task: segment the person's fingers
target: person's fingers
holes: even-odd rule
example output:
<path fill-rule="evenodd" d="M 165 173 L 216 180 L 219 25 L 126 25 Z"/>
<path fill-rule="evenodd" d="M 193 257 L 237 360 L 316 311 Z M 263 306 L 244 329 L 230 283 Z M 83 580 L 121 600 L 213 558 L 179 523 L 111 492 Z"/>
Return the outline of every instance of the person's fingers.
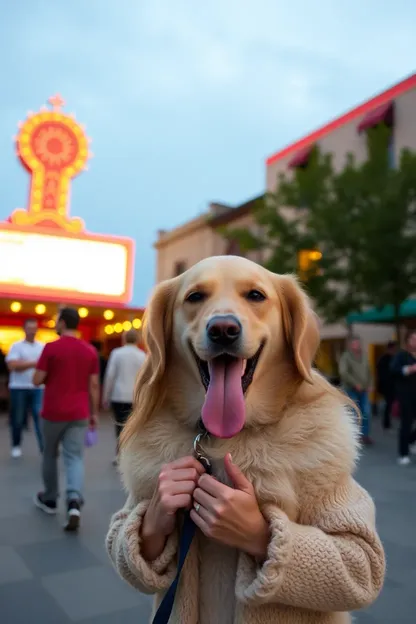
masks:
<path fill-rule="evenodd" d="M 206 521 L 202 518 L 202 516 L 197 513 L 195 509 L 191 509 L 190 516 L 193 521 L 204 534 L 208 536 L 210 532 L 209 526 Z"/>
<path fill-rule="evenodd" d="M 193 498 L 195 502 L 199 504 L 205 508 L 209 510 L 213 510 L 214 505 L 217 499 L 205 491 L 198 487 L 193 491 Z"/>
<path fill-rule="evenodd" d="M 216 498 L 224 497 L 227 491 L 231 489 L 227 486 L 221 483 L 211 476 L 204 473 L 198 480 L 198 486 L 203 490 L 212 496 Z"/>
<path fill-rule="evenodd" d="M 172 496 L 180 494 L 187 493 L 192 494 L 195 488 L 195 481 L 171 481 L 163 484 L 159 487 L 159 493 L 161 497 L 166 496 Z"/>
<path fill-rule="evenodd" d="M 194 481 L 196 484 L 201 474 L 195 469 L 195 467 L 187 468 L 172 470 L 171 477 L 173 481 Z"/>
<path fill-rule="evenodd" d="M 162 467 L 162 471 L 182 469 L 193 468 L 197 470 L 198 474 L 202 475 L 206 471 L 202 465 L 195 457 L 191 456 L 187 456 L 182 458 L 181 458 L 163 466 Z"/>

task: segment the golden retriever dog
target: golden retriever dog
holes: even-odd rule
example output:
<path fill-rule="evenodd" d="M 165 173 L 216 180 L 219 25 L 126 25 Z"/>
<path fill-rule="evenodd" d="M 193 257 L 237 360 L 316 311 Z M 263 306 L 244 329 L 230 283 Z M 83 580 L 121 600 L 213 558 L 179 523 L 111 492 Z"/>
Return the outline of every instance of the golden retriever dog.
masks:
<path fill-rule="evenodd" d="M 163 507 L 168 487 L 178 487 L 177 480 L 185 479 L 191 516 L 199 527 L 182 571 L 171 620 L 175 624 L 344 624 L 351 621 L 348 612 L 372 603 L 382 587 L 385 566 L 383 549 L 376 531 L 373 501 L 352 477 L 358 453 L 358 433 L 350 401 L 311 367 L 320 342 L 318 324 L 307 297 L 293 276 L 276 275 L 242 257 L 224 256 L 204 259 L 182 275 L 156 286 L 143 323 L 148 355 L 138 379 L 133 412 L 123 432 L 120 470 L 129 497 L 124 508 L 112 518 L 106 546 L 119 574 L 136 589 L 156 594 L 155 609 L 175 577 L 182 520 L 174 508 Z M 153 556 L 149 557 L 146 523 L 150 516 L 163 527 L 163 513 L 173 519 Z M 191 467 L 194 440 L 201 426 L 205 432 L 201 445 L 214 470 L 211 477 Z M 265 549 L 255 535 L 263 533 L 264 522 Z"/>

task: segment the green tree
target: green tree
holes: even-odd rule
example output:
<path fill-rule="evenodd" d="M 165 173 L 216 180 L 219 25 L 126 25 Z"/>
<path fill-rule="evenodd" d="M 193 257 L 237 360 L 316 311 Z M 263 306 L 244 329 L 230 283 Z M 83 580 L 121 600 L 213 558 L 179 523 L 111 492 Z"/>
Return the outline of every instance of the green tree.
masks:
<path fill-rule="evenodd" d="M 360 164 L 351 153 L 347 155 L 344 168 L 335 170 L 331 154 L 323 154 L 317 147 L 313 150 L 306 167 L 279 176 L 275 192 L 266 194 L 255 210 L 254 215 L 262 233 L 256 236 L 246 230 L 228 230 L 225 236 L 237 240 L 244 250 L 265 249 L 265 266 L 276 273 L 297 272 L 324 318 L 330 322 L 343 318 L 352 312 L 358 312 L 367 306 L 382 307 L 387 304 L 393 304 L 398 326 L 400 305 L 416 291 L 416 153 L 406 149 L 401 152 L 399 162 L 392 166 L 389 144 L 392 130 L 383 124 L 367 132 L 368 159 Z"/>

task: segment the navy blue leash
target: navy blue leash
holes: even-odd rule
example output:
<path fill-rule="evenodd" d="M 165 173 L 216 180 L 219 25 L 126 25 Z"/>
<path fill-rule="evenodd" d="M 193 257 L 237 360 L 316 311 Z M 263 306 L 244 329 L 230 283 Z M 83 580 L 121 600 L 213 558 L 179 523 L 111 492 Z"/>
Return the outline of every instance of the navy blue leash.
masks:
<path fill-rule="evenodd" d="M 166 593 L 154 617 L 152 624 L 168 624 L 172 610 L 179 581 L 181 572 L 191 545 L 196 530 L 196 526 L 190 516 L 190 511 L 185 511 L 184 520 L 181 533 L 178 551 L 178 564 L 176 576 Z M 211 465 L 207 457 L 203 454 L 199 443 L 204 434 L 198 434 L 195 440 L 194 445 L 195 456 L 202 464 L 208 474 L 212 474 Z"/>

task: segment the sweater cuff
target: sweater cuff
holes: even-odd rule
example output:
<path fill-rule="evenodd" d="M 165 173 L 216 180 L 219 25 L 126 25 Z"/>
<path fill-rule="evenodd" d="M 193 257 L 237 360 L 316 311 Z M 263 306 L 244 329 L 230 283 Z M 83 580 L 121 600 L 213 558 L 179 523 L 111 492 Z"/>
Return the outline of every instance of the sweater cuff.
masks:
<path fill-rule="evenodd" d="M 261 509 L 270 526 L 271 538 L 267 550 L 267 559 L 259 565 L 254 558 L 245 553 L 240 553 L 239 564 L 237 574 L 236 592 L 237 598 L 246 603 L 270 602 L 274 600 L 278 587 L 282 584 L 285 567 L 291 558 L 293 549 L 292 538 L 290 530 L 290 522 L 285 513 L 275 507 L 269 505 Z"/>
<path fill-rule="evenodd" d="M 164 549 L 160 555 L 153 561 L 148 561 L 143 558 L 141 550 L 142 539 L 140 534 L 143 519 L 148 506 L 148 501 L 142 501 L 130 514 L 126 521 L 124 529 L 124 538 L 122 545 L 124 557 L 133 575 L 141 580 L 144 585 L 156 591 L 167 589 L 173 580 L 176 574 L 176 557 L 178 545 L 178 537 L 176 529 L 168 538 Z"/>

